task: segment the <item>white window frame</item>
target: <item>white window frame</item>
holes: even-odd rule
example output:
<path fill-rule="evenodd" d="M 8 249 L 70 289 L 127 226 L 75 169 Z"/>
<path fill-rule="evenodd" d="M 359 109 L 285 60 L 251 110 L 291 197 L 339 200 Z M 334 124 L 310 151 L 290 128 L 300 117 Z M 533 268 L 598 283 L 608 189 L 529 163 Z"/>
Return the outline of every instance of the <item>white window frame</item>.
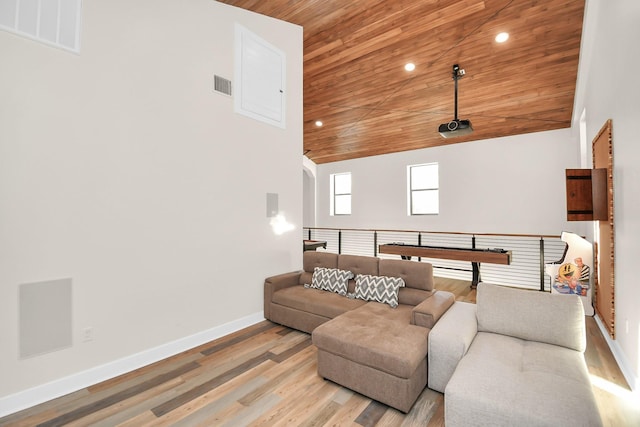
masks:
<path fill-rule="evenodd" d="M 407 211 L 409 216 L 435 215 L 439 215 L 439 164 L 436 162 L 430 163 L 411 165 L 407 166 Z M 414 208 L 414 196 L 420 193 L 424 194 L 426 192 L 431 193 L 435 193 L 436 201 L 434 210 L 416 212 Z M 424 185 L 420 185 L 412 181 L 413 174 L 412 172 L 413 168 L 427 168 L 431 169 L 435 168 L 435 175 L 436 179 Z"/>
<path fill-rule="evenodd" d="M 351 215 L 352 201 L 352 176 L 351 172 L 344 172 L 342 173 L 330 174 L 330 216 L 342 216 Z M 336 177 L 349 175 L 349 192 L 336 192 L 336 188 L 335 181 Z M 349 200 L 348 207 L 348 212 L 337 212 L 335 207 L 339 204 L 336 202 L 336 197 L 343 197 L 348 196 Z"/>

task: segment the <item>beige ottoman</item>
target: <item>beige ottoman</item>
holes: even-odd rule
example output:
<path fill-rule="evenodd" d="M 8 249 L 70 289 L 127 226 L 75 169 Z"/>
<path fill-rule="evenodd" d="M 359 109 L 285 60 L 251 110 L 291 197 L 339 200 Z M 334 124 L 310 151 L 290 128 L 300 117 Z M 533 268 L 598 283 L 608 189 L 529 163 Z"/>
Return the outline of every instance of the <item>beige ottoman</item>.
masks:
<path fill-rule="evenodd" d="M 410 324 L 413 306 L 401 305 L 394 309 L 385 304 L 370 302 L 363 306 L 341 315 L 317 327 L 312 334 L 312 342 L 318 349 L 318 374 L 323 377 L 404 412 L 408 412 L 427 384 L 427 340 L 430 329 Z"/>

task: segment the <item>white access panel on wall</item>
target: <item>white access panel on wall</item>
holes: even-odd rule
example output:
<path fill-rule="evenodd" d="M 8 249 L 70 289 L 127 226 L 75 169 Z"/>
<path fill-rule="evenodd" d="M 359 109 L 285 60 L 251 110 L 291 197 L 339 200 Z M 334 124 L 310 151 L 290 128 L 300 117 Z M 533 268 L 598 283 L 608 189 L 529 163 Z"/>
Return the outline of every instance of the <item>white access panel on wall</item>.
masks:
<path fill-rule="evenodd" d="M 235 89 L 234 103 L 236 112 L 281 128 L 285 128 L 285 80 L 286 58 L 284 52 L 269 43 L 247 29 L 236 23 L 235 28 Z"/>

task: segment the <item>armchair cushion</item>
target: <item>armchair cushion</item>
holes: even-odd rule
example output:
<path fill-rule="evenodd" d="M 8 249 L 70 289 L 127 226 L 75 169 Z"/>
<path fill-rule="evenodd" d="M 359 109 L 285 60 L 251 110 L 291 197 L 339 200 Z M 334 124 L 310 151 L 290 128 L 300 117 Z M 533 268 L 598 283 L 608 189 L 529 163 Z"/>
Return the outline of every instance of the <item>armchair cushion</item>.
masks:
<path fill-rule="evenodd" d="M 586 347 L 586 334 L 584 318 L 584 311 L 582 303 L 577 295 L 563 295 L 532 291 L 526 291 L 483 283 L 479 283 L 477 290 L 477 315 L 479 332 L 491 332 L 527 340 L 557 345 L 584 352 Z M 523 298 L 523 292 L 527 292 L 526 298 Z"/>

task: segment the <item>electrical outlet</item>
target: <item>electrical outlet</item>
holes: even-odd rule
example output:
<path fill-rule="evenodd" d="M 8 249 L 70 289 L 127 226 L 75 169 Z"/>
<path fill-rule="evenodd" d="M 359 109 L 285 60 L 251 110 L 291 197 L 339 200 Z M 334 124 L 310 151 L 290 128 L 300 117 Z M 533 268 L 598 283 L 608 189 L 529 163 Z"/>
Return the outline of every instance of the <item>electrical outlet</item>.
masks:
<path fill-rule="evenodd" d="M 82 341 L 84 342 L 88 342 L 93 340 L 94 338 L 94 332 L 92 327 L 86 327 L 88 328 L 84 328 L 82 332 Z"/>

